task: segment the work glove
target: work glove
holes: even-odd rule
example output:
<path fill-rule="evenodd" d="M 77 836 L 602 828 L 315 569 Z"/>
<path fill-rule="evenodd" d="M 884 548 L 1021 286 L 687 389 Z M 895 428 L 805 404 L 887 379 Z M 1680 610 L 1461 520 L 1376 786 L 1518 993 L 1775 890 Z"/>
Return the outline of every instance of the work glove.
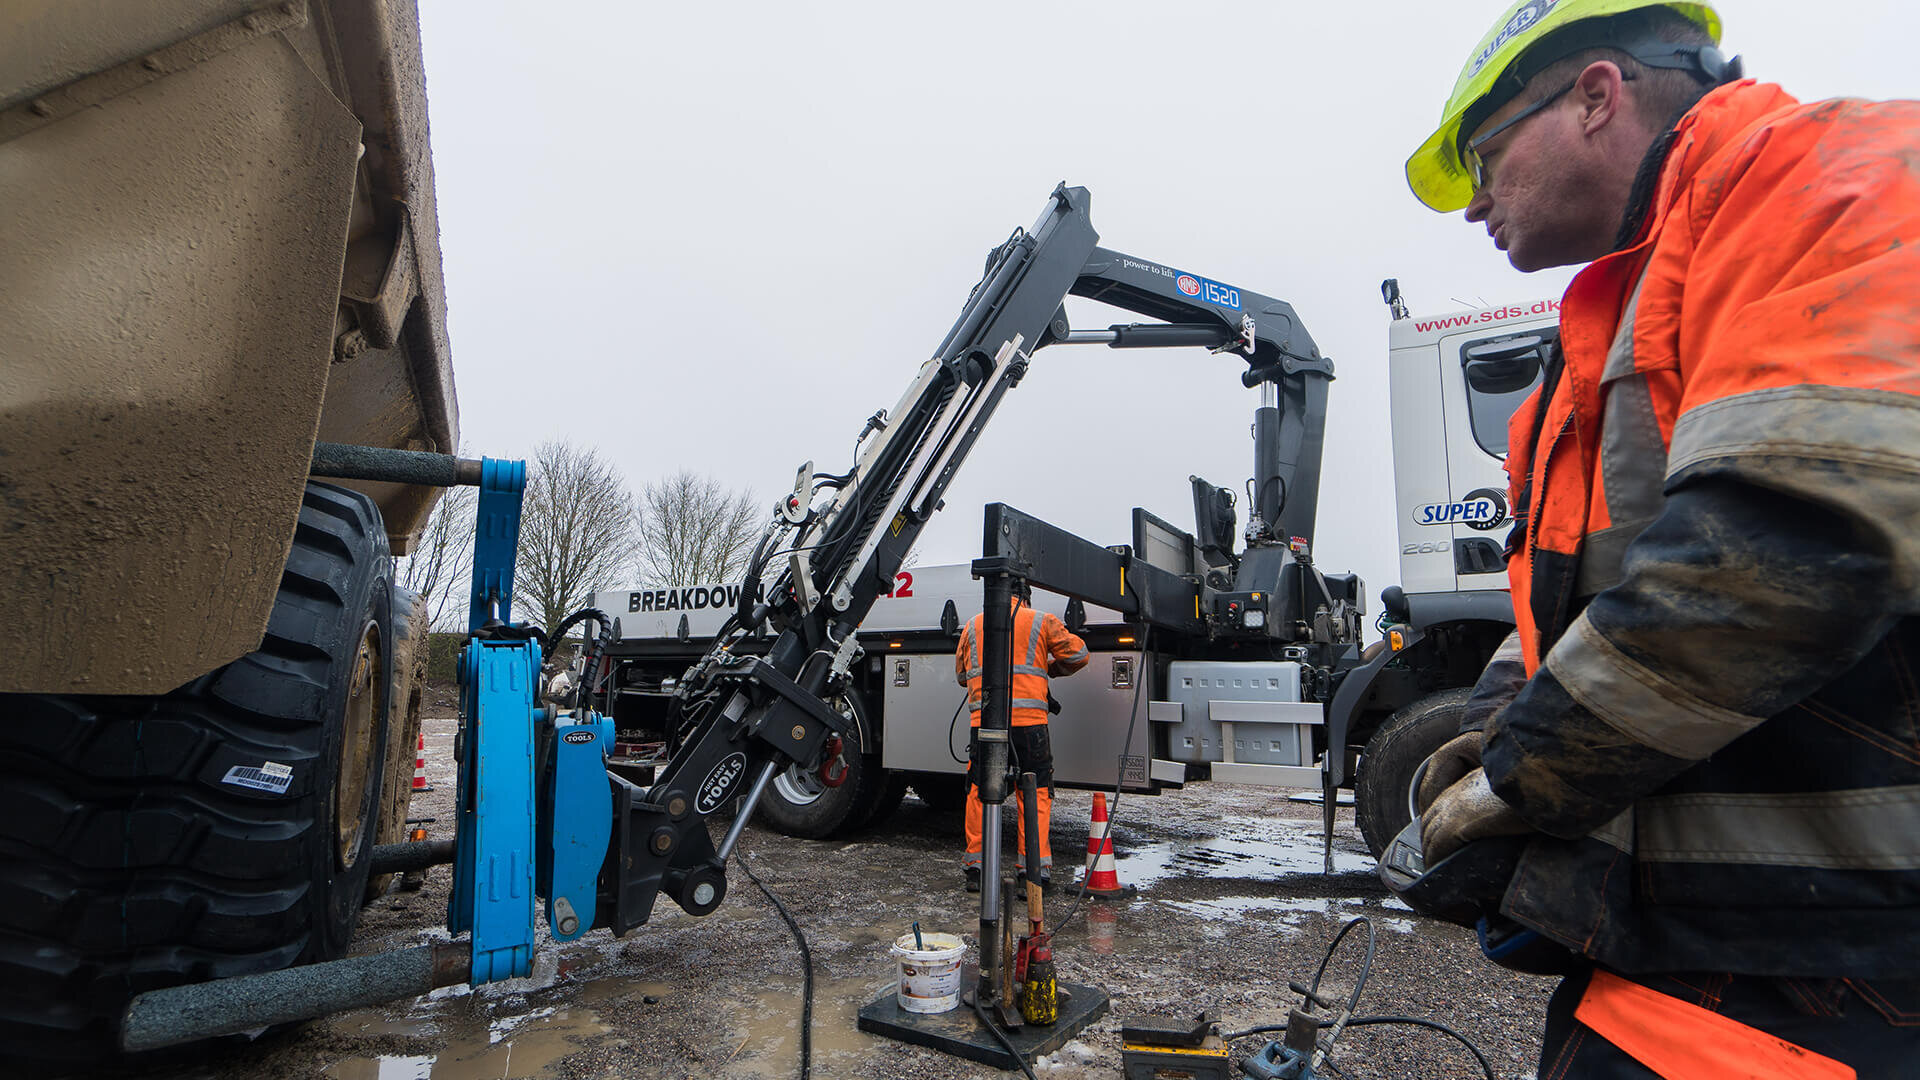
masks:
<path fill-rule="evenodd" d="M 1416 804 L 1422 814 L 1436 801 L 1442 793 L 1480 766 L 1484 734 L 1479 731 L 1470 731 L 1457 736 L 1440 747 L 1429 757 L 1416 796 Z"/>
<path fill-rule="evenodd" d="M 1425 866 L 1431 868 L 1469 843 L 1490 837 L 1525 834 L 1533 831 L 1512 807 L 1493 791 L 1483 769 L 1475 767 L 1463 778 L 1446 789 L 1421 815 L 1421 836 Z"/>

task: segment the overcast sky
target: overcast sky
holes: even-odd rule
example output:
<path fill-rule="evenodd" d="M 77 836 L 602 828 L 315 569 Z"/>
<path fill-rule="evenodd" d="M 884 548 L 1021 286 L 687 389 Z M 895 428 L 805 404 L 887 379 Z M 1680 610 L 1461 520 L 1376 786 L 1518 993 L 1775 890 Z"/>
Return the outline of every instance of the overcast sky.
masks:
<path fill-rule="evenodd" d="M 471 0 L 420 0 L 450 325 L 466 451 L 521 458 L 540 440 L 563 437 L 602 449 L 635 487 L 687 467 L 772 500 L 804 459 L 840 472 L 866 416 L 894 402 L 955 319 L 989 249 L 1037 217 L 1056 181 L 1088 187 L 1102 245 L 1292 302 L 1335 370 L 1315 552 L 1323 569 L 1357 569 L 1369 583 L 1369 611 L 1397 572 L 1381 279 L 1396 276 L 1416 315 L 1559 294 L 1570 273 L 1517 274 L 1478 227 L 1425 210 L 1406 191 L 1402 162 L 1429 132 L 1468 52 L 1500 13 L 1498 3 L 873 3 L 574 3 L 542 7 Z M 1258 393 L 1240 385 L 1241 361 L 1200 351 L 1073 348 L 1045 350 L 996 415 L 920 542 L 923 563 L 962 562 L 977 555 L 982 504 L 1002 500 L 1104 544 L 1128 542 L 1133 505 L 1191 529 L 1189 473 L 1242 492 L 1253 463 L 1249 424 Z M 1892 2 L 1818 4 L 1728 0 L 1726 46 L 1799 97 L 1915 97 L 1920 13 Z M 1083 301 L 1068 302 L 1077 329 L 1130 320 Z"/>

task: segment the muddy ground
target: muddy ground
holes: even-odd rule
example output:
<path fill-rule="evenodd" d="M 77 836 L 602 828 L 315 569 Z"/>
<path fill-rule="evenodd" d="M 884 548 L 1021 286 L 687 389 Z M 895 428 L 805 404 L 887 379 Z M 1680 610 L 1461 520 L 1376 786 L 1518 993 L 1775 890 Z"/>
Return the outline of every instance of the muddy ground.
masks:
<path fill-rule="evenodd" d="M 1121 1076 L 1119 1024 L 1126 1015 L 1217 1012 L 1230 1030 L 1282 1022 L 1299 999 L 1286 984 L 1310 979 L 1333 935 L 1354 915 L 1371 919 L 1378 947 L 1360 1011 L 1405 1014 L 1446 1021 L 1478 1044 L 1502 1080 L 1532 1076 L 1549 981 L 1505 972 L 1482 961 L 1469 932 L 1416 917 L 1381 889 L 1347 808 L 1341 810 L 1334 874 L 1320 873 L 1319 808 L 1271 790 L 1200 785 L 1164 796 L 1123 798 L 1113 826 L 1122 881 L 1140 887 L 1133 901 L 1085 905 L 1056 940 L 1061 980 L 1104 988 L 1112 997 L 1109 1013 L 1035 1068 L 1047 1080 Z M 199 1057 L 199 1064 L 140 1072 L 148 1080 L 505 1080 L 509 1078 L 781 1078 L 798 1076 L 802 975 L 797 947 L 769 901 L 736 869 L 722 909 L 697 920 L 663 899 L 651 923 L 618 940 L 599 930 L 569 945 L 540 947 L 532 977 L 470 990 L 460 985 L 415 1001 L 343 1015 Z M 898 811 L 861 835 L 828 843 L 798 841 L 752 826 L 741 843 L 752 868 L 786 904 L 808 936 L 815 970 L 812 1075 L 822 1077 L 970 1078 L 1017 1075 L 855 1030 L 856 1009 L 892 991 L 895 969 L 885 946 L 911 925 L 963 934 L 974 947 L 979 899 L 962 889 L 958 815 L 938 813 L 910 796 Z M 1372 1027 L 1347 1030 L 1333 1051 L 1332 1062 L 1355 1079 L 1480 1077 L 1472 1057 L 1442 1035 L 1417 1029 Z M 439 866 L 419 892 L 392 892 L 365 911 L 358 952 L 442 939 L 449 870 Z M 451 836 L 453 716 L 445 709 L 426 722 L 428 775 L 436 790 L 415 797 L 413 815 L 436 818 L 434 836 Z M 1055 805 L 1051 840 L 1064 877 L 1073 877 L 1085 853 L 1091 794 L 1062 791 Z M 1346 995 L 1358 968 L 1360 949 L 1342 946 L 1323 985 Z M 1049 914 L 1058 919 L 1070 901 L 1056 888 Z M 1236 1043 L 1236 1058 L 1263 1045 L 1259 1036 Z"/>

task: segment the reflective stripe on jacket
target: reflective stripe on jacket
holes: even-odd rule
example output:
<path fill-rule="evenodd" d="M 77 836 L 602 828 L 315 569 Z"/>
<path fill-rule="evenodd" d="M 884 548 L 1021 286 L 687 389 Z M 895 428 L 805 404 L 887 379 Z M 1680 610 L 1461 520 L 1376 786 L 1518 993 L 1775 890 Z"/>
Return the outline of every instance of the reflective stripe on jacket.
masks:
<path fill-rule="evenodd" d="M 1528 507 L 1510 572 L 1526 681 L 1503 709 L 1491 709 L 1484 763 L 1496 791 L 1549 837 L 1531 845 L 1502 904 L 1506 914 L 1605 964 L 1625 971 L 1716 970 L 1765 975 L 1903 976 L 1920 969 L 1920 590 L 1920 102 L 1837 101 L 1801 106 L 1777 87 L 1743 82 L 1713 90 L 1678 123 L 1637 241 L 1585 268 L 1562 302 L 1562 367 L 1550 401 L 1531 400 L 1513 419 L 1513 505 Z M 1491 670 L 1481 689 L 1515 679 Z"/>
<path fill-rule="evenodd" d="M 1011 680 L 1011 726 L 1024 726 L 1048 723 L 1048 677 L 1076 672 L 1089 662 L 1089 653 L 1083 640 L 1068 630 L 1057 616 L 1035 610 L 1015 599 L 1013 609 L 1013 640 Z M 955 655 L 956 681 L 968 687 L 968 704 L 971 726 L 980 726 L 983 683 L 981 645 L 983 615 L 975 615 L 963 632 Z"/>

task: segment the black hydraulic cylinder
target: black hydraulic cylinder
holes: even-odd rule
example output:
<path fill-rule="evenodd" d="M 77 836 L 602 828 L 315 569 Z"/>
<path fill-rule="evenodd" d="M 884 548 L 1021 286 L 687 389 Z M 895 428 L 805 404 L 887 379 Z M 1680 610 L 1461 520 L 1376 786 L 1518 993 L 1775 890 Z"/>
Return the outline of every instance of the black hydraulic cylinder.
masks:
<path fill-rule="evenodd" d="M 982 632 L 979 644 L 982 663 L 982 718 L 974 737 L 975 767 L 982 804 L 982 888 L 979 933 L 981 961 L 976 992 L 979 1001 L 994 1001 L 999 971 L 1006 958 L 1001 955 L 1000 865 L 1001 809 L 1007 795 L 1011 701 L 1012 605 L 1012 578 L 1004 563 L 988 566 L 989 559 L 976 561 L 975 573 L 984 576 Z"/>
<path fill-rule="evenodd" d="M 131 999 L 122 1022 L 121 1049 L 134 1053 L 401 1000 L 471 979 L 471 953 L 467 942 L 431 945 L 145 992 Z"/>
<path fill-rule="evenodd" d="M 439 487 L 478 486 L 481 481 L 482 461 L 444 454 L 322 442 L 316 442 L 309 474 L 318 477 L 364 480 Z"/>
<path fill-rule="evenodd" d="M 984 588 L 982 639 L 980 643 L 982 662 L 982 709 L 979 736 L 981 744 L 980 786 L 982 802 L 996 807 L 1006 800 L 1011 703 L 1012 601 L 1011 577 L 1004 573 L 994 573 L 986 578 Z"/>
<path fill-rule="evenodd" d="M 453 862 L 455 857 L 455 840 L 376 845 L 370 854 L 370 873 L 376 875 L 421 870 L 434 866 Z"/>

